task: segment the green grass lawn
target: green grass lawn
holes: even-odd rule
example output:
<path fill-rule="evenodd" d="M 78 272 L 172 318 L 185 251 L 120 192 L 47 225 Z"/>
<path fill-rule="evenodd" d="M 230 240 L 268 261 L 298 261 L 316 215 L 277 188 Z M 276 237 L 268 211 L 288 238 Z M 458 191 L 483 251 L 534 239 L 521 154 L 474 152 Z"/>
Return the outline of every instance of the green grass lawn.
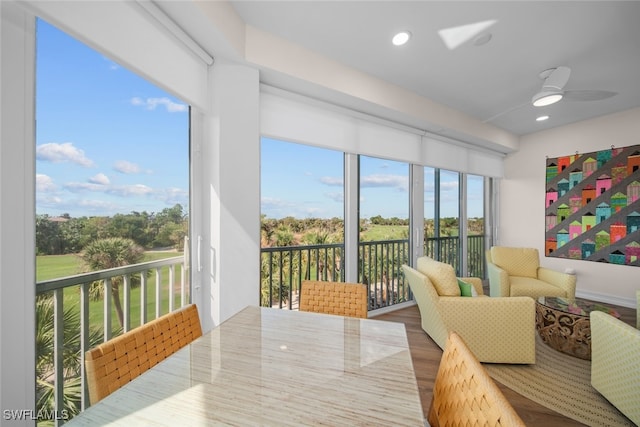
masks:
<path fill-rule="evenodd" d="M 409 230 L 408 226 L 394 225 L 383 225 L 371 224 L 367 230 L 361 233 L 361 240 L 369 242 L 374 241 L 392 240 L 407 239 Z"/>
<path fill-rule="evenodd" d="M 61 255 L 59 256 L 38 256 L 36 262 L 36 281 L 41 281 L 76 275 L 83 271 L 81 259 L 76 255 Z M 155 270 L 148 276 L 147 285 L 147 320 L 155 319 L 156 307 L 156 279 Z M 89 301 L 89 323 L 91 327 L 102 328 L 104 315 L 104 299 Z M 130 292 L 130 311 L 132 328 L 140 324 L 141 287 L 133 287 Z M 169 267 L 160 268 L 161 275 L 160 287 L 161 295 L 161 314 L 167 313 L 169 305 Z M 64 289 L 64 307 L 74 307 L 79 310 L 80 286 L 73 286 Z M 143 262 L 169 258 L 182 255 L 182 253 L 170 252 L 146 252 Z M 120 327 L 115 310 L 112 303 L 112 331 L 117 331 Z M 180 284 L 181 267 L 175 267 L 175 283 Z M 176 289 L 174 303 L 177 308 L 180 304 L 180 291 Z M 121 301 L 124 309 L 124 297 L 121 286 Z"/>
<path fill-rule="evenodd" d="M 81 267 L 81 260 L 78 255 L 72 254 L 67 255 L 62 255 L 40 256 L 36 256 L 36 282 L 80 274 L 82 272 Z"/>

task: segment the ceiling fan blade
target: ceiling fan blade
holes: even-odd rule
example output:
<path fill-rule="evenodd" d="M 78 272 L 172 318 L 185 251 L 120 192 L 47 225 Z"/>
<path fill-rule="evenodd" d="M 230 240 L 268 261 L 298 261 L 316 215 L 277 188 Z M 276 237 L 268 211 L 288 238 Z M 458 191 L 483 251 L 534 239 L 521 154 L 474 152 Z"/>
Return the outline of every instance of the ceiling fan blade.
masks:
<path fill-rule="evenodd" d="M 565 91 L 563 100 L 568 101 L 596 101 L 606 99 L 617 95 L 617 92 L 600 90 L 571 90 L 569 91 Z"/>
<path fill-rule="evenodd" d="M 543 85 L 543 89 L 551 89 L 562 90 L 568 81 L 571 73 L 571 68 L 564 66 L 560 66 L 556 68 L 551 70 L 550 69 L 550 73 L 545 79 Z"/>

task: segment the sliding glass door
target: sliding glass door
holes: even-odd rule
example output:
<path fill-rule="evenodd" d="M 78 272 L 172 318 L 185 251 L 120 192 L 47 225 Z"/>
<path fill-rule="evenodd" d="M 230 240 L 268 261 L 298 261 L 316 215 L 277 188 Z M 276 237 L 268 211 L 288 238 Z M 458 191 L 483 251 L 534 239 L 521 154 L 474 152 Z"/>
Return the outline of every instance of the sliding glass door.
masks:
<path fill-rule="evenodd" d="M 368 284 L 370 289 L 370 310 L 398 303 L 408 299 L 408 291 L 401 277 L 401 265 L 409 262 L 409 208 L 410 204 L 409 191 L 409 165 L 405 163 L 360 155 L 359 180 L 360 195 L 359 200 L 359 223 L 360 227 L 359 240 L 359 280 L 363 283 Z"/>

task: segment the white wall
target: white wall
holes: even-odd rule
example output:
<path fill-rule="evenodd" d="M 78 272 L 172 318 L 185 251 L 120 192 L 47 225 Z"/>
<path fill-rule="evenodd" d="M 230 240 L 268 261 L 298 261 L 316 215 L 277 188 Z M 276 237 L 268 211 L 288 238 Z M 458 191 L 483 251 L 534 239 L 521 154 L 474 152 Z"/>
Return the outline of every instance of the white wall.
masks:
<path fill-rule="evenodd" d="M 640 144 L 640 109 L 633 109 L 611 115 L 525 136 L 521 139 L 520 150 L 507 156 L 505 162 L 505 177 L 500 184 L 500 222 L 498 230 L 498 244 L 509 246 L 520 246 L 535 247 L 544 255 L 545 231 L 545 177 L 546 157 L 553 158 L 572 154 L 576 152 L 585 153 L 606 149 L 612 145 L 622 147 Z M 569 267 L 577 272 L 577 295 L 597 300 L 635 308 L 635 291 L 640 288 L 640 271 L 638 267 L 607 264 L 585 261 L 545 257 L 541 254 L 541 265 L 563 271 Z"/>
<path fill-rule="evenodd" d="M 0 90 L 1 98 L 0 121 L 1 136 L 0 145 L 0 368 L 0 410 L 17 410 L 34 408 L 35 398 L 35 376 L 34 371 L 35 349 L 35 273 L 34 186 L 35 174 L 33 105 L 34 89 L 33 85 L 35 41 L 33 36 L 34 18 L 11 2 L 2 1 L 0 5 L 1 54 Z M 10 425 L 31 425 L 31 420 L 14 421 Z M 4 420 L 4 411 L 0 417 Z"/>

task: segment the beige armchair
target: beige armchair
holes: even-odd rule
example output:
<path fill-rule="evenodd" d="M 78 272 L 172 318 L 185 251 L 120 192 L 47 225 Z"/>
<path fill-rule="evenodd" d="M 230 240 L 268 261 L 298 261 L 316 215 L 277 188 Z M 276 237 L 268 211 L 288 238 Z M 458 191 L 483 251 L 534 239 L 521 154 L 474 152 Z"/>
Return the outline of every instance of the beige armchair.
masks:
<path fill-rule="evenodd" d="M 486 254 L 490 293 L 491 297 L 526 296 L 537 298 L 543 296 L 549 296 L 571 298 L 575 298 L 576 282 L 576 276 L 553 270 L 540 266 L 538 249 L 532 248 L 524 248 L 493 246 Z"/>
<path fill-rule="evenodd" d="M 640 425 L 640 331 L 632 326 L 603 312 L 595 311 L 590 313 L 592 357 L 591 366 L 591 385 L 635 424 Z"/>
<path fill-rule="evenodd" d="M 489 298 L 484 296 L 480 278 L 462 278 L 474 287 L 478 296 L 472 297 L 461 296 L 454 270 L 450 265 L 438 262 L 428 257 L 420 257 L 417 262 L 417 269 L 404 265 L 402 267 L 420 311 L 422 329 L 443 349 L 450 332 L 455 332 L 462 337 L 466 344 L 481 362 L 535 364 L 535 301 L 529 297 L 506 298 Z"/>

